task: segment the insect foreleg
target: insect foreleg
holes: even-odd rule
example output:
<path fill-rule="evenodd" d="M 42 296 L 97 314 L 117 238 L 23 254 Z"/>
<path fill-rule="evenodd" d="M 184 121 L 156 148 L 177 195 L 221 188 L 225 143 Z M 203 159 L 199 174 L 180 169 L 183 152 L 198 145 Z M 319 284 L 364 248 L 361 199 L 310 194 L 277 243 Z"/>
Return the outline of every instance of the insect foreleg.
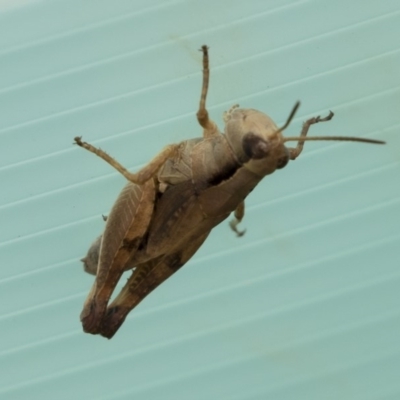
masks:
<path fill-rule="evenodd" d="M 301 138 L 306 137 L 306 136 L 311 125 L 321 122 L 325 122 L 331 120 L 334 115 L 334 114 L 331 110 L 329 114 L 327 117 L 322 118 L 319 116 L 311 118 L 304 122 L 300 136 Z M 289 148 L 289 156 L 291 160 L 294 160 L 299 156 L 303 149 L 304 143 L 304 141 L 299 140 L 297 145 L 296 148 Z"/>

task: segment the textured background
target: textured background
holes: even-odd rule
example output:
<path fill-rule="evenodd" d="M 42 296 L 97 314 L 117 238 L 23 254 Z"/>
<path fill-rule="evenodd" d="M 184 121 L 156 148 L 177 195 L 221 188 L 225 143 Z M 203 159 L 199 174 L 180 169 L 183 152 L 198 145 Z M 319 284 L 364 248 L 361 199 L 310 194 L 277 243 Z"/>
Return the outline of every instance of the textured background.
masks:
<path fill-rule="evenodd" d="M 400 4 L 398 0 L 369 1 L 359 0 L 279 0 L 225 1 L 97 0 L 1 1 L 0 6 L 0 171 L 0 399 L 151 399 L 313 400 L 330 399 L 353 400 L 398 399 L 400 395 L 400 71 Z M 201 53 L 197 51 L 203 43 L 210 45 L 211 85 L 208 104 L 212 117 L 222 127 L 222 112 L 235 103 L 265 111 L 281 125 L 296 100 L 302 100 L 302 108 L 286 134 L 297 135 L 304 119 L 332 110 L 337 114 L 332 122 L 313 127 L 310 134 L 337 134 L 371 137 L 388 141 L 386 147 L 349 143 L 307 143 L 301 158 L 264 180 L 248 199 L 244 226 L 247 235 L 237 240 L 225 222 L 215 229 L 204 246 L 184 268 L 148 297 L 132 314 L 112 341 L 82 333 L 78 315 L 93 279 L 84 273 L 79 260 L 103 227 L 101 213 L 107 214 L 125 180 L 103 161 L 71 144 L 76 134 L 105 149 L 133 171 L 143 165 L 166 144 L 201 135 L 195 117 L 201 82 Z"/>

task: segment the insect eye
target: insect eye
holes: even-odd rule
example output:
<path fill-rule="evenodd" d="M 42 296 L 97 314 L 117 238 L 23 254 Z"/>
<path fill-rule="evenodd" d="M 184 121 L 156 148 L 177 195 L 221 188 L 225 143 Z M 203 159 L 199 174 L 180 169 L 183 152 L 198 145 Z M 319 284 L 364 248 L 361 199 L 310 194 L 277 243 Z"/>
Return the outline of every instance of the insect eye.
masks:
<path fill-rule="evenodd" d="M 249 158 L 258 159 L 264 158 L 268 155 L 269 149 L 269 143 L 261 138 L 257 135 L 251 132 L 249 132 L 243 137 L 242 142 L 243 149 L 245 153 Z"/>

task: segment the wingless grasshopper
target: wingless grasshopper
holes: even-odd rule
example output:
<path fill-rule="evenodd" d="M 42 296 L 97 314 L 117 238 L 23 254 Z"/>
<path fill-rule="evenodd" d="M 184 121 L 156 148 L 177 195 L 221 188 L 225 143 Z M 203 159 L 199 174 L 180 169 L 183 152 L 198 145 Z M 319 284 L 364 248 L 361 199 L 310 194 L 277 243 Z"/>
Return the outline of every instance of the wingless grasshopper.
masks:
<path fill-rule="evenodd" d="M 225 130 L 223 134 L 209 117 L 206 106 L 209 77 L 208 47 L 204 45 L 201 49 L 203 56 L 203 82 L 197 119 L 203 130 L 203 136 L 167 146 L 143 168 L 136 173 L 131 173 L 106 153 L 76 137 L 75 143 L 102 158 L 123 175 L 128 181 L 116 201 L 107 219 L 103 235 L 97 238 L 83 260 L 86 271 L 96 275 L 95 281 L 85 302 L 81 317 L 84 331 L 110 338 L 116 333 L 130 311 L 136 306 L 154 289 L 182 267 L 195 253 L 206 239 L 212 229 L 234 212 L 234 219 L 230 226 L 239 236 L 243 233 L 236 228 L 244 215 L 244 199 L 265 176 L 286 166 L 289 160 L 294 160 L 301 154 L 305 140 L 341 140 L 380 144 L 385 143 L 377 140 L 351 137 L 306 137 L 311 125 L 331 120 L 334 114 L 330 112 L 328 116 L 311 118 L 304 123 L 299 137 L 284 137 L 282 133 L 292 120 L 300 104 L 296 103 L 284 125 L 280 129 L 265 113 L 252 109 L 241 109 L 236 105 L 224 114 Z M 134 271 L 121 291 L 112 302 L 108 304 L 113 291 L 123 272 L 129 270 Z M 298 141 L 294 148 L 284 146 L 287 141 Z"/>

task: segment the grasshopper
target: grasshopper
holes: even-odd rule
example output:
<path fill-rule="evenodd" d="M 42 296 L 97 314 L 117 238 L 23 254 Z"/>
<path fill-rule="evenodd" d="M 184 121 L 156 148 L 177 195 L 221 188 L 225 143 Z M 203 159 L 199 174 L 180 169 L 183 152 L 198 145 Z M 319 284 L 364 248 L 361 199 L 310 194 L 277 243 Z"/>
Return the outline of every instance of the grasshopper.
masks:
<path fill-rule="evenodd" d="M 167 146 L 144 167 L 136 173 L 132 173 L 103 151 L 75 137 L 75 143 L 102 158 L 123 175 L 128 181 L 114 204 L 106 222 L 104 233 L 94 241 L 83 261 L 86 271 L 97 276 L 81 312 L 81 321 L 85 332 L 101 335 L 110 339 L 118 330 L 130 311 L 158 286 L 177 271 L 191 258 L 204 242 L 212 229 L 234 212 L 234 218 L 229 225 L 238 236 L 244 234 L 237 227 L 243 218 L 245 210 L 244 200 L 264 177 L 286 166 L 289 160 L 294 160 L 301 154 L 305 140 L 341 140 L 380 144 L 385 142 L 370 139 L 351 137 L 306 137 L 311 125 L 331 120 L 334 114 L 330 112 L 325 118 L 315 117 L 305 121 L 299 137 L 285 137 L 281 134 L 291 122 L 300 104 L 296 103 L 284 125 L 279 128 L 268 115 L 253 109 L 241 109 L 237 104 L 224 114 L 225 130 L 222 134 L 216 125 L 209 117 L 206 104 L 209 81 L 209 66 L 208 47 L 204 45 L 201 49 L 203 56 L 203 80 L 197 119 L 203 130 L 203 136 Z M 116 298 L 109 304 L 110 298 L 123 272 L 129 270 L 134 271 Z M 285 147 L 287 141 L 297 141 L 296 147 Z"/>

